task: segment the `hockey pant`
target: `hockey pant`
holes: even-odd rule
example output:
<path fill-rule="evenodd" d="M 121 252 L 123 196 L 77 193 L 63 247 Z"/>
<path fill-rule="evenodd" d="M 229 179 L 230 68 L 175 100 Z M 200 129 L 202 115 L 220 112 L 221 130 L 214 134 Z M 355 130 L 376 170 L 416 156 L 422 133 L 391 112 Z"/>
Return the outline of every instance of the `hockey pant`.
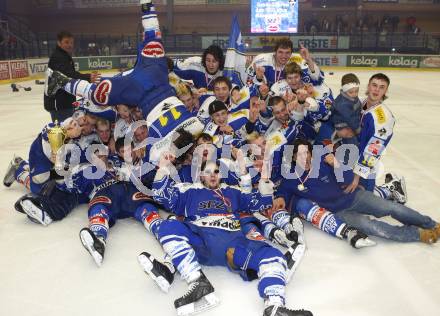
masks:
<path fill-rule="evenodd" d="M 278 250 L 264 242 L 247 239 L 241 231 L 228 231 L 212 228 L 202 228 L 189 223 L 185 223 L 174 220 L 163 221 L 159 230 L 159 240 L 164 250 L 171 258 L 174 265 L 185 280 L 195 271 L 200 270 L 200 264 L 211 266 L 225 266 L 234 271 L 238 271 L 243 280 L 249 280 L 248 270 L 256 271 L 259 279 L 258 290 L 261 297 L 279 296 L 283 301 L 285 297 L 286 263 L 283 254 Z"/>
<path fill-rule="evenodd" d="M 37 195 L 33 194 L 40 203 L 44 211 L 54 220 L 60 220 L 66 217 L 74 208 L 80 204 L 88 202 L 88 197 L 84 195 L 80 195 L 75 193 L 67 192 L 59 189 L 56 185 L 55 180 L 51 180 L 44 184 L 39 194 Z"/>

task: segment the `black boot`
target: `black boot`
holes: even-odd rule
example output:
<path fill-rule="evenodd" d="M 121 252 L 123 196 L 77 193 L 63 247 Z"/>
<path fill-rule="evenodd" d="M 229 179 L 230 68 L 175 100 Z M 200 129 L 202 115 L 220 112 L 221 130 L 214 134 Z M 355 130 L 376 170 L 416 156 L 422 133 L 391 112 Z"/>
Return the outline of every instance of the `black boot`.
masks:
<path fill-rule="evenodd" d="M 49 68 L 48 68 L 46 72 L 46 76 L 45 95 L 48 96 L 54 96 L 58 90 L 66 85 L 72 79 L 66 76 L 60 72 L 59 71 L 55 71 Z"/>
<path fill-rule="evenodd" d="M 96 264 L 100 267 L 104 258 L 105 248 L 105 241 L 100 239 L 88 228 L 82 228 L 79 235 L 82 243 L 84 247 L 90 254 L 94 260 Z"/>
<path fill-rule="evenodd" d="M 199 278 L 189 284 L 189 288 L 186 294 L 179 298 L 175 300 L 174 305 L 177 310 L 181 309 L 182 310 L 189 311 L 190 313 L 199 312 L 206 309 L 216 305 L 218 302 L 214 295 L 214 288 L 204 274 L 200 271 L 201 274 Z"/>
<path fill-rule="evenodd" d="M 161 290 L 167 293 L 172 283 L 173 283 L 175 270 L 171 263 L 167 264 L 161 262 L 155 259 L 153 256 L 146 252 L 142 252 L 138 257 L 138 260 L 143 269 L 146 274 L 148 274 L 159 287 Z"/>

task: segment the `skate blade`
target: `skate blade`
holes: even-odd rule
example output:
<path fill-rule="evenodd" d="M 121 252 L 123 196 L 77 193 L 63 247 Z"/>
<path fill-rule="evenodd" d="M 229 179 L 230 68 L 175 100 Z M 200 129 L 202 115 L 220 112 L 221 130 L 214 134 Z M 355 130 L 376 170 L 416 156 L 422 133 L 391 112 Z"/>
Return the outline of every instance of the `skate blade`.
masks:
<path fill-rule="evenodd" d="M 44 212 L 36 207 L 31 201 L 27 200 L 24 200 L 20 202 L 20 203 L 23 210 L 26 214 L 37 222 L 44 226 L 49 226 L 47 225 L 51 223 L 49 221 L 45 221 L 44 218 Z M 43 218 L 41 218 L 40 213 L 43 213 Z"/>
<path fill-rule="evenodd" d="M 375 246 L 376 244 L 376 242 L 371 239 L 367 237 L 368 238 L 359 239 L 356 243 L 356 249 L 360 249 L 361 248 Z"/>
<path fill-rule="evenodd" d="M 153 272 L 153 263 L 144 255 L 142 254 L 138 256 L 138 261 L 139 263 L 142 267 L 145 273 L 149 275 L 149 276 L 158 286 L 163 292 L 168 293 L 170 288 L 170 284 L 168 282 L 164 277 L 155 275 Z"/>
<path fill-rule="evenodd" d="M 197 301 L 193 303 L 186 305 L 177 308 L 177 315 L 180 316 L 185 316 L 198 314 L 210 309 L 214 308 L 216 306 L 220 303 L 220 301 L 216 296 L 214 293 L 210 293 Z"/>
<path fill-rule="evenodd" d="M 295 247 L 291 256 L 292 260 L 293 258 L 294 263 L 290 269 L 288 269 L 288 270 L 286 278 L 286 284 L 289 283 L 293 275 L 298 267 L 304 256 L 306 250 L 306 246 L 303 244 L 298 243 Z"/>
<path fill-rule="evenodd" d="M 3 180 L 3 182 L 4 186 L 9 187 L 10 187 L 15 180 L 15 171 L 13 167 L 13 163 L 12 160 L 9 164 Z"/>
<path fill-rule="evenodd" d="M 94 260 L 98 267 L 101 267 L 103 259 L 102 256 L 91 246 L 94 244 L 94 240 L 92 236 L 86 231 L 81 231 L 80 234 L 80 239 L 84 247 L 90 254 Z"/>

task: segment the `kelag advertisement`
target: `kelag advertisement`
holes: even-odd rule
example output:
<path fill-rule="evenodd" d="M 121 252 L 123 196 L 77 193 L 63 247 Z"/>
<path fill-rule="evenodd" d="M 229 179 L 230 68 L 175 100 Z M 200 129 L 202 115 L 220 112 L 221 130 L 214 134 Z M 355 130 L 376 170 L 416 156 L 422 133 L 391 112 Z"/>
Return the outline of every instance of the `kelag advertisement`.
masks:
<path fill-rule="evenodd" d="M 251 33 L 296 33 L 298 30 L 298 4 L 297 0 L 251 0 Z"/>

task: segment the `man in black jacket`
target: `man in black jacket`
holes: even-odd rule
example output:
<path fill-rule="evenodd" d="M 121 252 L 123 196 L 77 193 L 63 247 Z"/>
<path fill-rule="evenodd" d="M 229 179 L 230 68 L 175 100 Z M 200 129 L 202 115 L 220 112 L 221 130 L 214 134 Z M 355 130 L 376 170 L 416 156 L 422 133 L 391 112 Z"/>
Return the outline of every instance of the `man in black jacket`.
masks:
<path fill-rule="evenodd" d="M 81 74 L 75 70 L 72 56 L 74 45 L 74 40 L 73 36 L 70 32 L 62 31 L 57 36 L 57 46 L 49 60 L 48 67 L 54 70 L 57 70 L 69 77 L 76 79 L 82 79 L 91 82 L 96 82 L 100 75 L 96 71 L 91 74 Z M 59 123 L 72 115 L 74 110 L 72 103 L 76 101 L 76 97 L 60 89 L 54 97 L 44 96 L 44 108 L 49 111 L 53 122 L 57 119 Z"/>

